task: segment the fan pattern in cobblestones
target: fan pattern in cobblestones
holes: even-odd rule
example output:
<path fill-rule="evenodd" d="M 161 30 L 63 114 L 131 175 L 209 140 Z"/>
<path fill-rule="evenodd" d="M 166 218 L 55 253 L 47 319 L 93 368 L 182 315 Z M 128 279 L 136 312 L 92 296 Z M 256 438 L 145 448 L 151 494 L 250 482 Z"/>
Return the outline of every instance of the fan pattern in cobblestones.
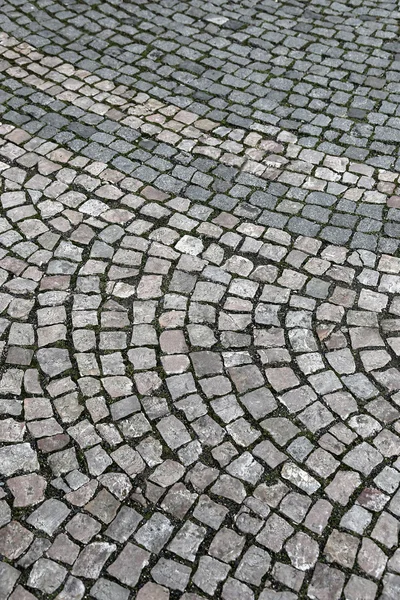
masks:
<path fill-rule="evenodd" d="M 394 600 L 400 596 L 400 370 L 400 261 L 398 257 L 400 189 L 398 166 L 398 14 L 395 6 L 330 2 L 305 10 L 295 3 L 269 2 L 200 7 L 182 3 L 99 5 L 69 4 L 64 8 L 49 1 L 31 5 L 3 3 L 0 40 L 0 205 L 0 476 L 0 598 L 15 600 L 43 599 L 194 600 L 213 597 L 228 600 Z M 205 52 L 205 37 L 215 52 Z"/>

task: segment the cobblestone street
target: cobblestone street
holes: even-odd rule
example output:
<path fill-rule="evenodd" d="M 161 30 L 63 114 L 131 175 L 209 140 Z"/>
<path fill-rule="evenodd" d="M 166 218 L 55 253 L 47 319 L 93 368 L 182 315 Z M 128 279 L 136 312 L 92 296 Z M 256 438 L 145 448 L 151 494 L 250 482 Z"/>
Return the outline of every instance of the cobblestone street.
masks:
<path fill-rule="evenodd" d="M 310 600 L 400 600 L 400 6 L 387 0 L 196 0 L 151 2 L 118 0 L 0 0 L 0 600 Z"/>

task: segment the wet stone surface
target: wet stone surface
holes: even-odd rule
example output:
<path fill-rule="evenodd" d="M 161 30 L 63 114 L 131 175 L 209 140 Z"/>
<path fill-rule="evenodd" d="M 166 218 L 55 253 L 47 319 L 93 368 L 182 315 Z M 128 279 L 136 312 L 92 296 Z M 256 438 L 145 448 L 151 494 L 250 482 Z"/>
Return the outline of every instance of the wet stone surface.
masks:
<path fill-rule="evenodd" d="M 5 2 L 1 5 L 0 56 L 0 599 L 194 600 L 219 597 L 223 600 L 394 600 L 400 596 L 400 257 L 400 142 L 398 8 L 395 3 L 354 0 L 300 3 L 266 0 L 262 2 L 101 3 Z"/>

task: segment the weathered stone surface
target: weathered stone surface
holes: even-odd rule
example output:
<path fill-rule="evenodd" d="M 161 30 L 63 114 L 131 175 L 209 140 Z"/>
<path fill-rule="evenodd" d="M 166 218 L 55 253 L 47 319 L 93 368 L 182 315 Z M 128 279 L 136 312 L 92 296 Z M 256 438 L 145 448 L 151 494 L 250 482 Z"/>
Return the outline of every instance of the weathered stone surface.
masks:
<path fill-rule="evenodd" d="M 103 542 L 93 542 L 85 547 L 80 554 L 73 567 L 72 574 L 79 577 L 83 577 L 87 579 L 97 579 L 105 563 L 111 555 L 116 549 L 116 545 Z"/>
<path fill-rule="evenodd" d="M 329 567 L 320 563 L 317 563 L 309 589 L 309 594 L 311 598 L 315 598 L 319 600 L 338 600 L 341 595 L 345 580 L 344 574 L 335 568 Z"/>
<path fill-rule="evenodd" d="M 20 575 L 20 571 L 3 561 L 0 565 L 0 593 L 3 598 L 8 598 L 10 595 Z M 16 597 L 15 593 L 13 597 Z"/>
<path fill-rule="evenodd" d="M 65 579 L 67 572 L 65 568 L 53 561 L 42 558 L 41 557 L 35 564 L 30 573 L 28 581 L 28 586 L 38 589 L 42 592 L 50 594 L 57 590 Z"/>
<path fill-rule="evenodd" d="M 135 545 L 130 543 L 127 543 L 123 550 L 112 564 L 111 564 L 107 571 L 114 577 L 123 583 L 129 586 L 135 586 L 139 579 L 142 569 L 148 564 L 150 557 L 150 553 Z"/>
<path fill-rule="evenodd" d="M 16 521 L 11 521 L 10 523 L 0 529 L 0 553 L 10 560 L 14 560 L 20 556 L 30 545 L 34 538 L 33 534 L 19 523 Z"/>
<path fill-rule="evenodd" d="M 23 507 L 33 505 L 39 503 L 44 499 L 44 495 L 47 485 L 46 481 L 42 476 L 34 474 L 29 475 L 25 475 L 8 479 L 7 484 L 11 491 L 14 497 L 14 507 Z"/>
<path fill-rule="evenodd" d="M 59 526 L 63 523 L 70 513 L 70 509 L 62 502 L 55 499 L 51 499 L 45 501 L 42 505 L 33 512 L 27 520 L 28 523 L 37 529 L 43 531 L 49 535 L 53 535 Z"/>
<path fill-rule="evenodd" d="M 3 0 L 0 39 L 0 357 L 0 551 L 4 557 L 0 595 L 16 600 L 48 596 L 63 600 L 103 599 L 198 600 L 204 596 L 232 600 L 336 600 L 385 600 L 399 597 L 400 441 L 400 257 L 400 121 L 398 108 L 400 47 L 396 37 L 397 5 L 310 0 L 302 11 L 281 0 L 231 4 L 226 12 L 214 3 L 182 2 L 136 3 L 134 15 L 127 3 L 92 3 L 84 13 L 79 5 Z"/>
<path fill-rule="evenodd" d="M 20 471 L 24 472 L 35 471 L 40 467 L 37 458 L 37 454 L 28 442 L 11 446 L 5 446 L 0 449 L 0 472 L 5 476 L 10 476 Z"/>

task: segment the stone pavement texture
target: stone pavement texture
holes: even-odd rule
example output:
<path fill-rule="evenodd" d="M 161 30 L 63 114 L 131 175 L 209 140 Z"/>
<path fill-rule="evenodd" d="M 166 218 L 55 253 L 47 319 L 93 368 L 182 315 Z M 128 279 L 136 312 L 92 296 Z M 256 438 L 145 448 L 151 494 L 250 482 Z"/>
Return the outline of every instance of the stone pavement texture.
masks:
<path fill-rule="evenodd" d="M 54 599 L 141 600 L 297 600 L 398 600 L 400 596 L 400 257 L 400 11 L 397 3 L 383 0 L 142 1 L 0 0 L 0 559 L 0 600 Z"/>

